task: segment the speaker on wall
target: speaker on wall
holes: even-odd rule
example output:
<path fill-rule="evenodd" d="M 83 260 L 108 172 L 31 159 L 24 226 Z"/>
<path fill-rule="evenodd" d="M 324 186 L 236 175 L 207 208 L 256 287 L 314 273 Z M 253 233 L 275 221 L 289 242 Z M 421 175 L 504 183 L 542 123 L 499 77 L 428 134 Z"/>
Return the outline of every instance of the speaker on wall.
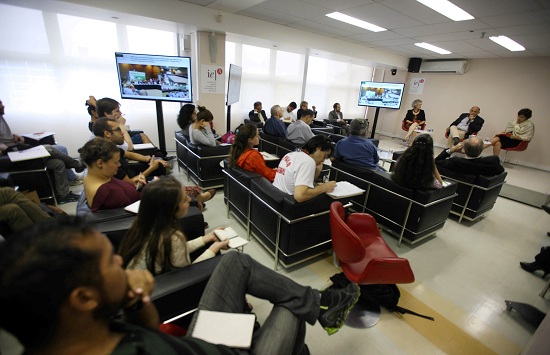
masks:
<path fill-rule="evenodd" d="M 422 60 L 422 58 L 410 58 L 409 64 L 408 67 L 408 72 L 417 73 L 419 72 L 421 66 Z"/>

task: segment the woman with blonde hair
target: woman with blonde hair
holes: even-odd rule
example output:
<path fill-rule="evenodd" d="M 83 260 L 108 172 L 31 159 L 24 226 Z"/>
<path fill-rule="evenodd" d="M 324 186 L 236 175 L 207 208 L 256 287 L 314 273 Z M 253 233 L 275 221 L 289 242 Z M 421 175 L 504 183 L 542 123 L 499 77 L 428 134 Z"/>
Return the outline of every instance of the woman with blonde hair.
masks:
<path fill-rule="evenodd" d="M 405 127 L 408 131 L 404 138 L 404 142 L 411 142 L 415 139 L 416 135 L 416 130 L 426 124 L 426 119 L 424 110 L 421 109 L 422 105 L 422 100 L 416 98 L 412 103 L 412 109 L 407 111 L 406 117 L 403 120 Z"/>

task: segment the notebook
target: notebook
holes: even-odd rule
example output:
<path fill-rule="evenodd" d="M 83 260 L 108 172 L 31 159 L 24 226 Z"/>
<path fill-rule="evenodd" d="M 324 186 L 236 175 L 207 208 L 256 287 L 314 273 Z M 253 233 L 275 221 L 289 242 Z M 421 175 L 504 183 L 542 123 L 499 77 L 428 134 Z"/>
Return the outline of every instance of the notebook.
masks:
<path fill-rule="evenodd" d="M 346 181 L 339 181 L 336 186 L 335 188 L 332 192 L 326 193 L 332 198 L 336 199 L 354 196 L 362 194 L 366 190 L 361 189 L 358 187 Z"/>
<path fill-rule="evenodd" d="M 229 244 L 227 245 L 231 248 L 238 248 L 243 246 L 247 244 L 249 242 L 243 238 L 239 237 L 237 233 L 230 227 L 226 227 L 225 229 L 218 229 L 214 230 L 214 233 L 219 240 L 220 238 L 220 241 L 224 241 L 228 239 L 229 239 Z"/>
<path fill-rule="evenodd" d="M 229 347 L 243 349 L 250 349 L 255 319 L 255 314 L 228 313 L 204 310 L 199 310 L 196 323 L 192 335 L 193 338 L 197 338 L 213 344 L 221 344 Z"/>

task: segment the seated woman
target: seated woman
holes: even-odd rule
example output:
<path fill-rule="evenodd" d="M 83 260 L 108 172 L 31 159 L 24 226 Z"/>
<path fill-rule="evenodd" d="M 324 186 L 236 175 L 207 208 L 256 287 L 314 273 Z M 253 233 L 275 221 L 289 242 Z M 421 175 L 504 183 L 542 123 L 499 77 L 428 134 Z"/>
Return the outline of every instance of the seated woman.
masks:
<path fill-rule="evenodd" d="M 502 148 L 512 148 L 518 146 L 523 141 L 530 142 L 534 135 L 534 124 L 529 120 L 532 116 L 532 110 L 525 108 L 518 111 L 516 121 L 513 120 L 508 123 L 504 131 L 494 137 L 489 143 L 485 144 L 485 148 L 493 145 L 493 155 L 499 155 Z"/>
<path fill-rule="evenodd" d="M 229 166 L 236 166 L 243 169 L 256 172 L 272 182 L 274 181 L 276 170 L 266 166 L 263 156 L 256 150 L 252 148 L 258 145 L 260 139 L 257 126 L 250 124 L 246 124 L 241 127 L 235 136 L 229 155 Z"/>
<path fill-rule="evenodd" d="M 433 140 L 429 134 L 421 134 L 415 138 L 411 145 L 402 155 L 397 162 L 394 172 L 391 177 L 393 181 L 402 186 L 413 189 L 440 189 L 444 183 L 435 165 L 434 159 Z"/>
<path fill-rule="evenodd" d="M 174 269 L 184 267 L 192 263 L 188 254 L 210 243 L 214 243 L 202 254 L 193 263 L 214 257 L 222 249 L 228 249 L 228 241 L 220 242 L 213 232 L 195 239 L 188 241 L 181 230 L 179 219 L 187 214 L 190 200 L 179 182 L 174 177 L 163 177 L 158 180 L 150 183 L 143 189 L 141 202 L 137 217 L 121 243 L 118 253 L 123 258 L 123 267 L 131 269 L 147 269 L 154 275 L 165 273 Z"/>
<path fill-rule="evenodd" d="M 79 151 L 81 160 L 84 162 L 88 169 L 88 173 L 84 178 L 84 192 L 92 212 L 104 209 L 110 209 L 128 206 L 140 199 L 140 194 L 136 187 L 140 184 L 146 183 L 144 179 L 135 179 L 134 184 L 114 178 L 118 171 L 120 164 L 120 155 L 119 148 L 113 143 L 102 138 L 94 138 L 86 143 Z"/>
<path fill-rule="evenodd" d="M 195 105 L 191 104 L 184 104 L 181 108 L 177 117 L 177 123 L 181 129 L 181 133 L 188 139 L 190 139 L 190 132 L 189 128 L 191 124 L 192 124 L 196 121 L 197 117 Z"/>
<path fill-rule="evenodd" d="M 189 133 L 190 139 L 193 144 L 200 144 L 208 146 L 215 147 L 218 143 L 215 138 L 211 128 L 211 123 L 213 120 L 213 116 L 211 112 L 202 106 L 198 106 L 198 112 L 196 121 L 192 123 L 189 127 Z"/>
<path fill-rule="evenodd" d="M 404 138 L 404 142 L 409 142 L 410 140 L 409 147 L 416 136 L 415 130 L 424 125 L 426 121 L 425 112 L 421 109 L 422 105 L 422 100 L 416 98 L 412 103 L 412 109 L 407 111 L 406 117 L 402 121 L 406 124 L 403 126 L 409 130 Z"/>

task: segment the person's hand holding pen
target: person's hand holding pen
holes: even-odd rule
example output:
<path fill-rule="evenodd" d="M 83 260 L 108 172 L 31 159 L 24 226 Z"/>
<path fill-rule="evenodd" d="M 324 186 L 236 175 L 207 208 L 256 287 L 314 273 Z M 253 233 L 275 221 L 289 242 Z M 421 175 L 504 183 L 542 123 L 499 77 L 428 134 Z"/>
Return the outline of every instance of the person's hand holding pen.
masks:
<path fill-rule="evenodd" d="M 140 174 L 132 179 L 133 180 L 136 187 L 136 190 L 139 190 L 147 183 L 143 173 L 140 173 Z"/>

